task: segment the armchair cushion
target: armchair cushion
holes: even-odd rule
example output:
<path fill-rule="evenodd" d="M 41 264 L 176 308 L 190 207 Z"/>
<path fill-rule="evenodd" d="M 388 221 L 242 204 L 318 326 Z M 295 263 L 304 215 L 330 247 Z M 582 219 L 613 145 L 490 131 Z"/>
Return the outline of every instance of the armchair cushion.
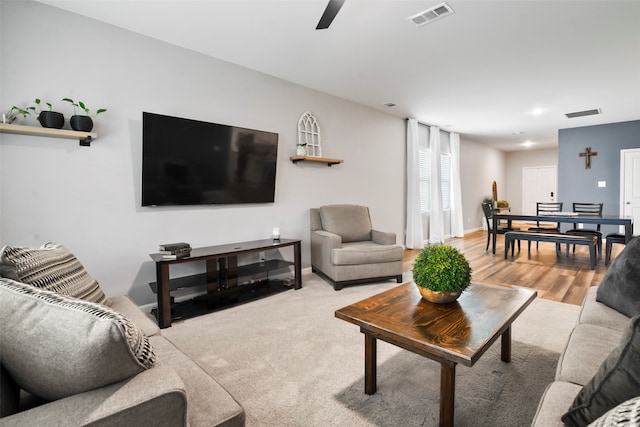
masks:
<path fill-rule="evenodd" d="M 48 243 L 39 248 L 33 248 L 5 246 L 0 253 L 0 275 L 14 280 L 65 295 L 103 304 L 108 304 L 107 298 L 97 282 L 85 269 L 78 259 L 68 249 L 61 245 L 53 243 Z"/>
<path fill-rule="evenodd" d="M 31 394 L 49 400 L 55 400 L 114 383 L 133 376 L 153 366 L 155 362 L 155 353 L 146 336 L 128 319 L 106 306 L 62 295 L 4 278 L 0 278 L 0 341 L 2 345 L 0 361 L 18 385 Z"/>
<path fill-rule="evenodd" d="M 343 204 L 345 205 L 328 205 L 320 207 L 320 214 L 322 225 L 322 229 L 341 236 L 343 242 L 347 242 L 371 240 L 371 233 L 372 227 L 368 208 L 364 206 Z"/>
<path fill-rule="evenodd" d="M 342 248 L 333 249 L 331 253 L 331 262 L 335 265 L 353 265 L 366 264 L 381 263 L 397 261 L 402 261 L 403 255 L 403 249 L 401 246 L 389 245 L 380 245 L 370 241 L 368 242 L 355 242 L 344 244 Z"/>

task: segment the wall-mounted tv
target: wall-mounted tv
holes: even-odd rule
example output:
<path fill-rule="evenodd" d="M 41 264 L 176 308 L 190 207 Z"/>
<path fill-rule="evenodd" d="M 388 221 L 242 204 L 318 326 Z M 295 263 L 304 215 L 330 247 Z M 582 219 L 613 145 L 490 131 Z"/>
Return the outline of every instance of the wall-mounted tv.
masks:
<path fill-rule="evenodd" d="M 143 112 L 142 195 L 142 206 L 166 206 L 189 205 L 264 203 L 274 203 L 277 157 L 278 134 L 274 133 L 151 113 Z"/>

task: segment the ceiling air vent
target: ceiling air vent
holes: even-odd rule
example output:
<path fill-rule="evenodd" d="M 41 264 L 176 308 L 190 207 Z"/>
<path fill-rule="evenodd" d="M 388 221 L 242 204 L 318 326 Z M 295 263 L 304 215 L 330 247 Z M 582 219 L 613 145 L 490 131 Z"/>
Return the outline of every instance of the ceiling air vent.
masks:
<path fill-rule="evenodd" d="M 417 26 L 421 26 L 425 24 L 430 23 L 434 21 L 450 14 L 454 12 L 452 8 L 444 2 L 435 6 L 424 11 L 409 17 L 407 19 L 413 22 Z"/>
<path fill-rule="evenodd" d="M 583 111 L 568 113 L 565 114 L 567 118 L 573 118 L 587 116 L 592 115 L 596 115 L 601 114 L 601 110 L 599 109 L 590 109 L 592 110 L 587 110 Z"/>

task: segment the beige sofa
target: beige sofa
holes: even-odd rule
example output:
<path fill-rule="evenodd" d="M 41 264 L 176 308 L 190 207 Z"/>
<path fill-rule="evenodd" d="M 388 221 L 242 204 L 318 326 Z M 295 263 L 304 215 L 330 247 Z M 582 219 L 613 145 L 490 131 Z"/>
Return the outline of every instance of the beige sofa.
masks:
<path fill-rule="evenodd" d="M 640 265 L 638 261 L 640 253 L 640 239 L 635 238 L 627 246 L 610 267 L 599 286 L 590 288 L 583 302 L 578 320 L 559 359 L 555 379 L 547 388 L 540 401 L 532 426 L 539 427 L 583 426 L 590 425 L 602 426 L 609 425 L 630 425 L 619 421 L 632 415 L 640 420 Z"/>
<path fill-rule="evenodd" d="M 26 250 L 28 255 L 43 267 L 29 271 L 11 260 L 11 251 L 3 247 L 0 286 L 0 383 L 0 426 L 191 426 L 245 426 L 245 415 L 242 406 L 213 378 L 162 335 L 154 320 L 138 308 L 129 298 L 122 296 L 106 298 L 97 284 L 66 249 L 58 245 Z M 53 277 L 71 277 L 61 285 Z M 78 294 L 86 295 L 87 299 L 76 298 Z M 27 284 L 15 278 L 22 278 Z"/>

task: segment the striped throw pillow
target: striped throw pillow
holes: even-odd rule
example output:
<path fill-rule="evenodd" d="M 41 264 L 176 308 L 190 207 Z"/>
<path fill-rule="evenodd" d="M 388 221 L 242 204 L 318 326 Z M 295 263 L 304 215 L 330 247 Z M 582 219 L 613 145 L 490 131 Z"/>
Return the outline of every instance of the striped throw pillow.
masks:
<path fill-rule="evenodd" d="M 64 295 L 70 296 L 84 300 L 108 305 L 108 300 L 98 283 L 85 269 L 78 259 L 64 246 L 54 243 L 48 243 L 39 248 L 33 248 L 9 246 L 5 246 L 0 253 L 0 272 L 1 276 Z"/>

